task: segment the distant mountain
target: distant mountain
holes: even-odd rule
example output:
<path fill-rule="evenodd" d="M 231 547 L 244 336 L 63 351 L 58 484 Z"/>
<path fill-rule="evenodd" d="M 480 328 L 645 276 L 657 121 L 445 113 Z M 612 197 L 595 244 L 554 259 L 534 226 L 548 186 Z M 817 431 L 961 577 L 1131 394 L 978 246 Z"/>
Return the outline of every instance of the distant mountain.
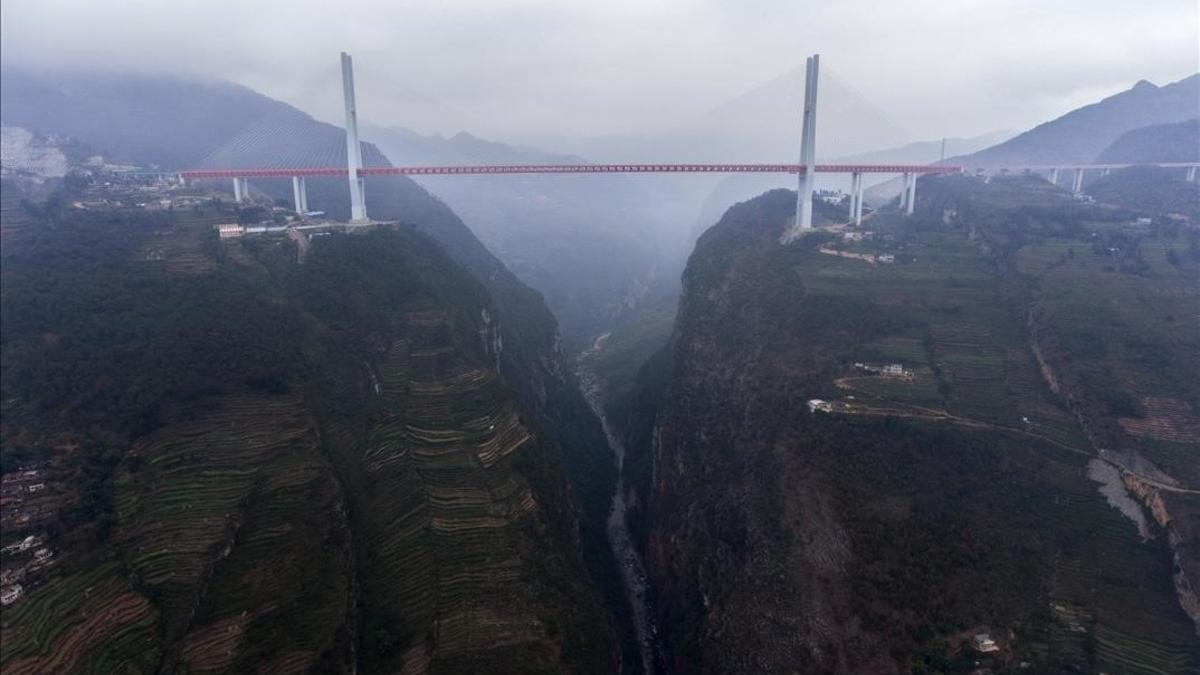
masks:
<path fill-rule="evenodd" d="M 836 163 L 871 164 L 933 164 L 947 157 L 976 152 L 1012 138 L 1016 132 L 1009 130 L 998 130 L 966 138 L 954 137 L 949 138 L 919 141 L 900 146 L 856 154 L 838 158 L 832 161 Z"/>
<path fill-rule="evenodd" d="M 804 71 L 797 67 L 713 109 L 682 127 L 681 134 L 692 136 L 697 142 L 697 153 L 709 149 L 718 152 L 719 161 L 795 161 L 799 150 L 801 121 L 803 109 Z M 890 146 L 907 135 L 885 113 L 840 78 L 837 73 L 826 68 L 820 74 L 818 120 L 820 133 L 817 151 L 821 158 L 869 151 L 873 148 Z"/>
<path fill-rule="evenodd" d="M 981 151 L 947 160 L 951 163 L 978 166 L 1013 164 L 1049 164 L 1057 162 L 1092 162 L 1123 134 L 1137 128 L 1160 124 L 1182 122 L 1196 117 L 1200 100 L 1200 73 L 1161 87 L 1141 80 L 1130 89 L 1070 112 L 1058 118 L 1040 125 L 1013 138 Z"/>
<path fill-rule="evenodd" d="M 450 137 L 435 134 L 425 135 L 404 127 L 390 126 L 364 125 L 363 134 L 378 141 L 399 164 L 450 164 L 471 162 L 484 163 L 582 163 L 587 160 L 577 156 L 544 151 L 480 138 L 464 130 Z"/>
<path fill-rule="evenodd" d="M 665 268 L 679 269 L 686 254 L 688 214 L 679 206 L 688 200 L 669 196 L 664 186 L 619 176 L 422 178 L 419 182 L 448 203 L 507 266 L 542 293 L 561 322 L 568 349 L 579 348 L 639 301 Z M 320 123 L 291 106 L 229 83 L 187 81 L 155 76 L 5 72 L 0 114 L 5 124 L 80 138 L 116 161 L 174 170 L 192 167 L 220 168 L 341 166 L 345 164 L 344 133 L 338 126 Z M 364 127 L 364 136 L 384 144 L 387 155 L 371 143 L 363 144 L 366 165 L 390 165 L 387 154 L 404 164 L 506 163 L 579 163 L 584 159 L 487 141 L 462 132 L 452 137 L 424 136 L 400 127 Z M 310 205 L 335 216 L 345 215 L 344 189 L 336 180 L 310 180 Z M 405 213 L 382 186 L 399 184 L 402 180 L 372 178 L 367 185 L 368 212 L 379 217 Z M 290 197 L 286 180 L 252 181 L 278 198 Z"/>
<path fill-rule="evenodd" d="M 572 151 L 603 161 L 762 162 L 794 162 L 799 154 L 801 120 L 803 110 L 804 68 L 796 67 L 765 81 L 750 84 L 746 91 L 692 117 L 682 117 L 673 128 L 643 135 L 612 136 L 572 141 L 565 139 Z M 821 74 L 818 124 L 821 140 L 817 150 L 819 158 L 865 152 L 875 148 L 892 146 L 908 137 L 884 112 L 840 78 L 836 72 L 826 69 Z"/>
<path fill-rule="evenodd" d="M 155 77 L 74 74 L 47 76 L 4 72 L 2 121 L 44 133 L 67 134 L 111 156 L 132 163 L 174 169 L 200 165 L 229 167 L 344 163 L 344 133 L 336 126 L 317 121 L 301 111 L 240 86 Z M 500 371 L 511 386 L 524 412 L 546 428 L 548 437 L 562 447 L 563 463 L 583 513 L 582 541 L 591 572 L 603 584 L 617 574 L 603 529 L 616 472 L 599 423 L 581 394 L 562 349 L 556 320 L 539 293 L 526 285 L 492 254 L 449 207 L 406 176 L 373 177 L 367 184 L 367 210 L 374 218 L 398 220 L 435 240 L 484 287 L 494 301 L 504 348 L 500 356 Z M 309 180 L 309 205 L 335 217 L 348 218 L 349 188 L 345 178 Z M 292 188 L 286 179 L 251 180 L 251 190 L 290 201 Z M 386 156 L 368 143 L 363 146 L 367 164 L 389 164 Z"/>
<path fill-rule="evenodd" d="M 1146 163 L 1200 161 L 1200 117 L 1182 122 L 1143 127 L 1126 132 L 1103 151 L 1097 158 L 1098 163 Z"/>
<path fill-rule="evenodd" d="M 86 73 L 41 73 L 5 69 L 1 75 L 4 84 L 0 91 L 0 119 L 7 125 L 20 126 L 36 132 L 64 134 L 82 140 L 113 160 L 172 169 L 187 168 L 249 127 L 268 121 L 277 124 L 297 124 L 312 120 L 303 112 L 241 86 L 222 82 L 180 80 L 163 76 Z"/>

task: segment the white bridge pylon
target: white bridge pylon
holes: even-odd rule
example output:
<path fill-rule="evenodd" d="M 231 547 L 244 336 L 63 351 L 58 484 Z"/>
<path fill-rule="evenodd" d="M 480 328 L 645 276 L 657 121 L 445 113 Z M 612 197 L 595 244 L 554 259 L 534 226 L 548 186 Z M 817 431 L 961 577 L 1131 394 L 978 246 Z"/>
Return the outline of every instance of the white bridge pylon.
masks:
<path fill-rule="evenodd" d="M 805 169 L 799 177 L 795 225 L 797 231 L 812 230 L 812 197 L 815 168 L 815 149 L 817 94 L 819 67 L 819 53 L 807 58 L 800 156 L 800 163 Z"/>
<path fill-rule="evenodd" d="M 347 164 L 351 201 L 351 222 L 361 222 L 367 220 L 364 191 L 364 181 L 359 171 L 363 166 L 358 130 L 352 59 L 346 52 L 340 54 L 346 122 L 347 146 Z"/>

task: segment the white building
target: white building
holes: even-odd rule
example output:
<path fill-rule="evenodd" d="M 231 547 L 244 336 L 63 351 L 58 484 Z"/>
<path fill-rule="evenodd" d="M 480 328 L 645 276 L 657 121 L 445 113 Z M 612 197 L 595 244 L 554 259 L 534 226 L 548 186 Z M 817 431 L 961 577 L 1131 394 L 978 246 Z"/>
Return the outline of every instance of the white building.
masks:
<path fill-rule="evenodd" d="M 244 230 L 240 225 L 233 223 L 226 224 L 218 224 L 216 227 L 220 239 L 226 239 L 240 237 L 244 235 Z"/>
<path fill-rule="evenodd" d="M 5 552 L 25 552 L 39 543 L 37 538 L 35 535 L 31 535 L 20 541 L 3 548 Z"/>
<path fill-rule="evenodd" d="M 807 403 L 810 412 L 823 412 L 828 413 L 832 412 L 832 405 L 830 402 L 819 399 L 810 399 Z"/>
<path fill-rule="evenodd" d="M 23 593 L 23 587 L 19 584 L 13 584 L 15 585 L 0 588 L 0 605 L 8 606 L 12 604 L 22 597 Z"/>
<path fill-rule="evenodd" d="M 976 650 L 982 653 L 987 653 L 999 651 L 999 647 L 987 632 L 974 635 L 973 640 L 973 645 Z"/>

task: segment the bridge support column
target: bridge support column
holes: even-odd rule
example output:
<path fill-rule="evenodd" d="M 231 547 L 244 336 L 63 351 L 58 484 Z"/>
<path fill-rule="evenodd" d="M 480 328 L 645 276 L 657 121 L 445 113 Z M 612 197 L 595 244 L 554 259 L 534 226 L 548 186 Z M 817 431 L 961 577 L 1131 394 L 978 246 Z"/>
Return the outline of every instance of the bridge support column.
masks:
<path fill-rule="evenodd" d="M 813 55 L 806 60 L 806 76 L 800 163 L 804 168 L 804 172 L 799 177 L 795 229 L 798 232 L 812 229 L 812 197 L 815 174 L 815 139 L 817 92 L 819 64 L 819 55 Z"/>
<path fill-rule="evenodd" d="M 249 196 L 248 179 L 244 177 L 235 177 L 233 180 L 235 202 L 240 203 L 245 202 Z"/>
<path fill-rule="evenodd" d="M 1186 180 L 1189 182 L 1195 182 L 1197 177 L 1197 167 L 1193 165 L 1187 168 Z"/>
<path fill-rule="evenodd" d="M 1074 177 L 1072 188 L 1072 193 L 1077 195 L 1082 192 L 1084 169 L 1082 168 L 1075 168 Z"/>
<path fill-rule="evenodd" d="M 1109 175 L 1110 171 L 1110 167 L 1104 167 L 1102 171 L 1102 176 L 1106 176 Z"/>
<path fill-rule="evenodd" d="M 1058 181 L 1058 168 L 1053 168 L 1050 173 L 1049 181 L 1057 187 Z"/>
<path fill-rule="evenodd" d="M 863 203 L 864 184 L 863 175 L 859 172 L 858 177 L 855 204 L 854 222 L 856 226 L 861 226 L 862 221 Z"/>
<path fill-rule="evenodd" d="M 358 173 L 362 165 L 361 146 L 359 140 L 353 74 L 352 58 L 346 53 L 341 52 L 341 63 L 346 121 L 347 158 L 351 203 L 351 221 L 367 221 L 367 216 L 365 206 L 364 185 L 363 177 Z"/>
<path fill-rule="evenodd" d="M 856 204 L 858 197 L 858 188 L 861 177 L 861 173 L 853 172 L 851 178 L 851 184 L 849 192 L 849 200 L 848 222 L 853 222 L 856 210 Z"/>
<path fill-rule="evenodd" d="M 305 178 L 300 176 L 293 176 L 292 178 L 294 201 L 295 209 L 298 214 L 302 216 L 308 212 Z"/>
<path fill-rule="evenodd" d="M 909 193 L 909 187 L 911 175 L 910 173 L 904 173 L 902 176 L 902 189 L 900 195 L 899 208 L 902 212 L 906 212 L 908 207 Z"/>
<path fill-rule="evenodd" d="M 187 183 L 185 177 L 181 174 L 177 174 L 177 182 L 180 187 L 186 187 Z"/>
<path fill-rule="evenodd" d="M 906 215 L 912 215 L 914 211 L 915 203 L 917 176 L 916 172 L 909 175 L 909 183 L 907 187 L 908 196 L 906 202 Z"/>

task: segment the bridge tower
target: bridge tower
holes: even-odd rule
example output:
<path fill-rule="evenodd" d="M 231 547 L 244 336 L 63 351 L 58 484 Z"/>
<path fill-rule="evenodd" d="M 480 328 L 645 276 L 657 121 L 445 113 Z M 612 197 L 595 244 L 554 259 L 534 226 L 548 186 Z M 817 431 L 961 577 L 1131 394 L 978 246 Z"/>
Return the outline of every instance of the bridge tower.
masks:
<path fill-rule="evenodd" d="M 799 176 L 795 231 L 801 232 L 812 229 L 812 200 L 815 172 L 815 147 L 817 92 L 819 68 L 819 54 L 807 58 L 800 163 L 803 167 L 803 172 Z"/>
<path fill-rule="evenodd" d="M 347 164 L 351 203 L 351 221 L 367 221 L 364 192 L 364 178 L 358 173 L 362 166 L 361 145 L 359 139 L 353 75 L 352 58 L 346 53 L 341 51 L 341 66 L 346 120 Z"/>

